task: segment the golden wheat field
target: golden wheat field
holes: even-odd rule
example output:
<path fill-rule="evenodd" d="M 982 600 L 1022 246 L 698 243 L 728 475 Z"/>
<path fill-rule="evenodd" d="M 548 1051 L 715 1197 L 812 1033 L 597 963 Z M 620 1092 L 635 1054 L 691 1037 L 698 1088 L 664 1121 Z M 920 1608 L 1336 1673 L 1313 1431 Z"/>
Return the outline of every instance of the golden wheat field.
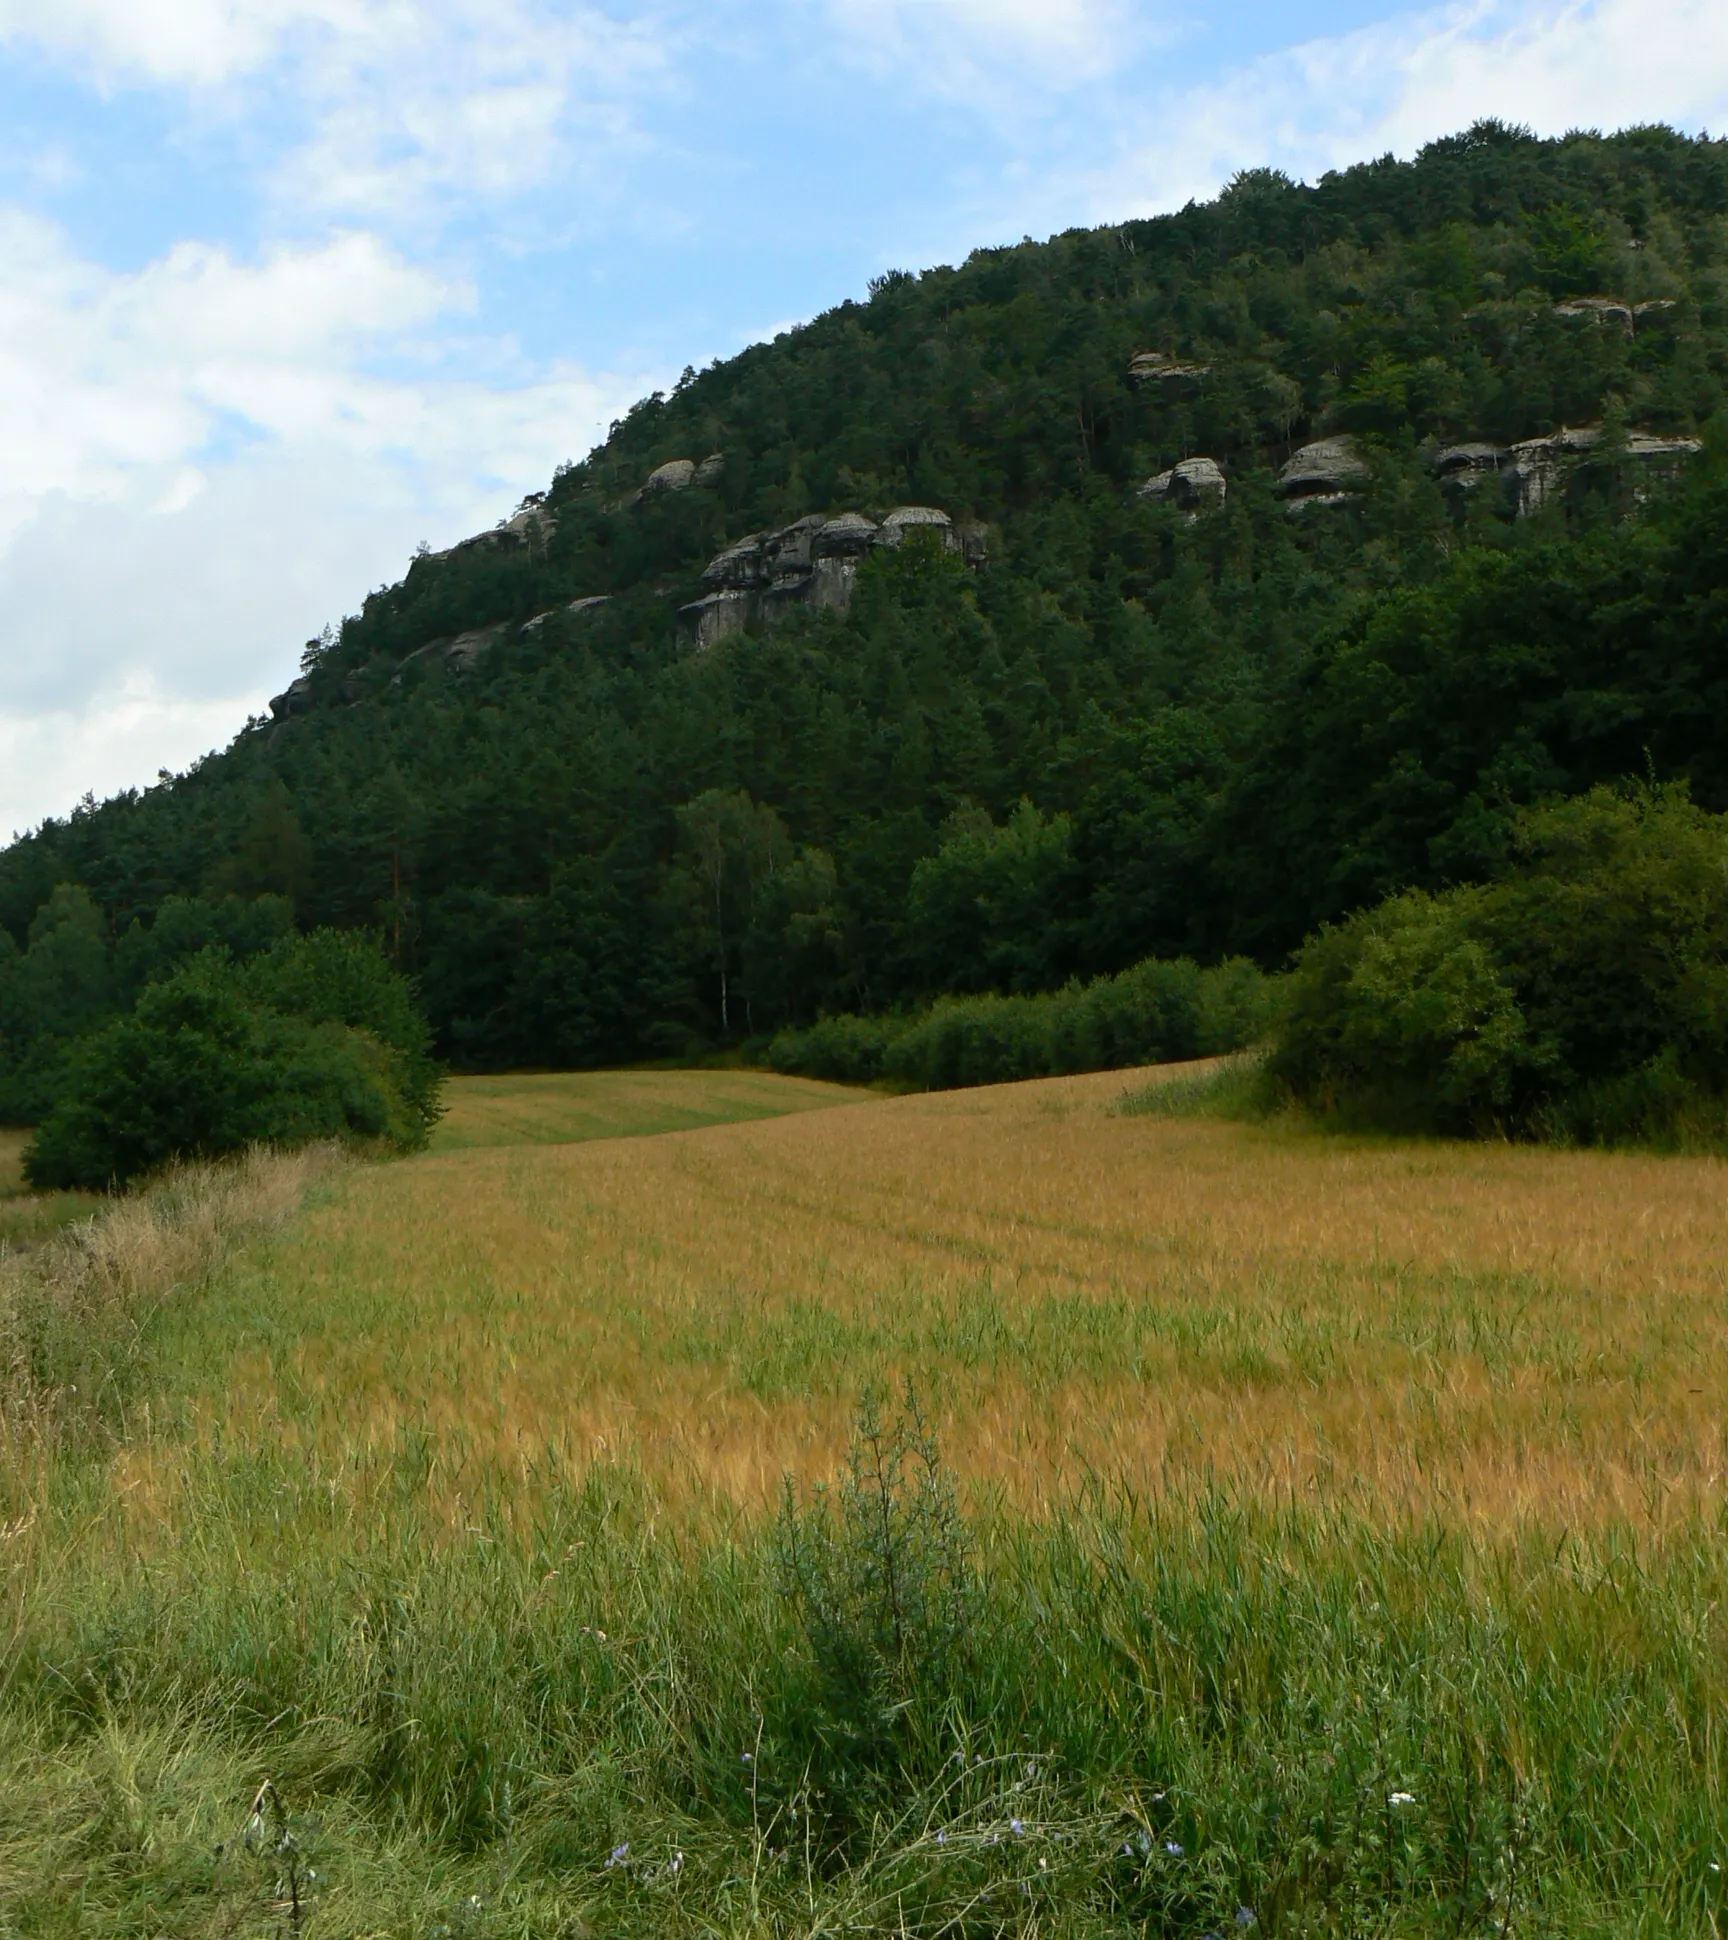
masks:
<path fill-rule="evenodd" d="M 661 1136 L 457 1149 L 348 1173 L 226 1293 L 244 1309 L 247 1346 L 193 1404 L 206 1439 L 291 1449 L 347 1482 L 413 1437 L 454 1515 L 477 1488 L 531 1489 L 536 1475 L 636 1464 L 668 1495 L 759 1506 L 787 1473 L 831 1473 L 863 1384 L 912 1376 L 941 1417 L 947 1454 L 970 1484 L 1013 1506 L 1046 1507 L 1098 1473 L 1150 1490 L 1218 1481 L 1395 1516 L 1432 1511 L 1464 1524 L 1655 1525 L 1722 1500 L 1728 1387 L 1728 1167 L 1710 1160 L 1366 1141 L 1195 1118 L 1123 1116 L 1119 1102 L 1153 1075 L 1116 1073 L 927 1096 L 879 1099 Z M 158 1497 L 149 1471 L 170 1449 L 144 1444 L 129 1458 L 140 1507 Z"/>

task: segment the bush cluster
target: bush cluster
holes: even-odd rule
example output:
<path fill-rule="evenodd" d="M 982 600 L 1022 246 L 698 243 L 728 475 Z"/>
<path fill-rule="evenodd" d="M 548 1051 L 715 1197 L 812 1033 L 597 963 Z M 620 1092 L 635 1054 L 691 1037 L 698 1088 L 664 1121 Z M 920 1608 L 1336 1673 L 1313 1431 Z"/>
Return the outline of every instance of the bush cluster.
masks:
<path fill-rule="evenodd" d="M 292 1145 L 323 1138 L 381 1142 L 405 1151 L 422 1144 L 438 1115 L 439 1069 L 430 1056 L 430 1034 L 409 987 L 367 935 L 329 930 L 284 938 L 241 965 L 221 949 L 209 948 L 142 992 L 130 1013 L 110 1020 L 74 1042 L 51 1107 L 25 1156 L 27 1176 L 40 1189 L 114 1189 L 177 1159 L 210 1159 L 256 1144 Z"/>
<path fill-rule="evenodd" d="M 1040 995 L 947 998 L 910 1017 L 832 1017 L 804 1030 L 780 1032 L 769 1045 L 768 1061 L 778 1072 L 866 1084 L 885 1078 L 917 1090 L 945 1089 L 1210 1056 L 1242 1048 L 1265 1035 L 1274 1015 L 1276 985 L 1248 961 L 1234 960 L 1209 970 L 1183 959 L 1146 961 L 1118 975 Z"/>
<path fill-rule="evenodd" d="M 1554 1139 L 1574 1143 L 1717 1144 L 1728 1132 L 1728 818 L 1704 813 L 1678 788 L 1628 787 L 1534 808 L 1516 819 L 1508 864 L 1497 880 L 1437 894 L 1409 891 L 1311 939 L 1301 953 L 1269 1074 L 1300 1102 L 1343 1121 L 1391 1130 Z"/>

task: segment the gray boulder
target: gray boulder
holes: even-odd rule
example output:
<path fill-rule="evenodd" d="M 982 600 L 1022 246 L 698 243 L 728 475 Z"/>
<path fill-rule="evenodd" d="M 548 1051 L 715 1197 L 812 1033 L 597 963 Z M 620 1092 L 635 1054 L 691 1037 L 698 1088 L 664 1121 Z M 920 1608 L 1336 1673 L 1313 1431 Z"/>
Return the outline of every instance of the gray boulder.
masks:
<path fill-rule="evenodd" d="M 306 676 L 301 676 L 293 680 L 282 694 L 272 698 L 269 704 L 272 717 L 278 721 L 311 711 L 313 704 L 310 679 Z"/>
<path fill-rule="evenodd" d="M 697 488 L 711 488 L 717 486 L 724 476 L 726 461 L 724 453 L 711 453 L 696 466 L 692 481 Z"/>
<path fill-rule="evenodd" d="M 506 623 L 499 622 L 452 637 L 442 637 L 427 643 L 404 658 L 391 678 L 391 685 L 400 686 L 409 668 L 419 666 L 436 666 L 451 674 L 465 674 L 472 671 L 483 656 L 502 640 L 507 629 Z"/>
<path fill-rule="evenodd" d="M 1347 503 L 1353 492 L 1365 485 L 1372 474 L 1351 436 L 1341 435 L 1312 442 L 1300 448 L 1280 470 L 1277 489 L 1292 511 Z"/>
<path fill-rule="evenodd" d="M 560 615 L 580 618 L 593 615 L 610 603 L 610 596 L 588 596 L 572 601 L 564 606 L 540 612 L 522 625 L 519 636 L 526 639 L 537 636 L 548 621 Z"/>
<path fill-rule="evenodd" d="M 763 577 L 763 545 L 766 534 L 754 533 L 735 541 L 712 559 L 702 571 L 702 583 L 711 589 L 752 587 L 760 584 Z"/>
<path fill-rule="evenodd" d="M 849 511 L 826 521 L 819 529 L 813 541 L 812 552 L 815 559 L 847 557 L 858 558 L 869 550 L 879 530 L 875 522 L 860 513 Z"/>
<path fill-rule="evenodd" d="M 1485 478 L 1498 476 L 1507 454 L 1500 448 L 1484 442 L 1468 442 L 1436 450 L 1432 458 L 1433 469 L 1443 489 L 1449 492 L 1472 492 Z"/>
<path fill-rule="evenodd" d="M 893 549 L 903 545 L 909 532 L 916 530 L 935 531 L 947 550 L 959 550 L 959 544 L 950 515 L 937 508 L 918 506 L 902 506 L 891 510 L 884 518 L 873 543 Z"/>
<path fill-rule="evenodd" d="M 1627 338 L 1632 338 L 1635 328 L 1635 312 L 1631 306 L 1616 299 L 1596 297 L 1569 299 L 1554 306 L 1554 313 L 1565 318 L 1582 318 L 1596 323 L 1618 327 Z"/>
<path fill-rule="evenodd" d="M 687 490 L 695 481 L 698 468 L 696 462 L 687 458 L 670 460 L 656 468 L 643 483 L 639 496 L 644 498 Z"/>
<path fill-rule="evenodd" d="M 532 550 L 543 549 L 557 529 L 557 519 L 543 509 L 544 494 L 529 495 L 514 515 L 491 530 L 470 537 L 443 551 L 426 555 L 433 559 L 445 559 L 470 550 L 483 549 L 513 550 L 525 546 Z"/>
<path fill-rule="evenodd" d="M 1167 503 L 1191 515 L 1221 505 L 1227 496 L 1227 481 L 1220 466 L 1209 456 L 1188 459 L 1148 480 L 1139 489 L 1138 496 L 1155 503 Z"/>
<path fill-rule="evenodd" d="M 769 581 L 778 583 L 808 575 L 812 567 L 815 536 L 827 522 L 822 514 L 810 514 L 767 536 L 762 543 L 763 566 Z"/>
<path fill-rule="evenodd" d="M 1185 388 L 1202 380 L 1211 373 L 1211 365 L 1201 362 L 1181 359 L 1159 352 L 1139 352 L 1131 359 L 1128 372 L 1130 379 L 1138 385 L 1154 384 L 1162 388 Z"/>

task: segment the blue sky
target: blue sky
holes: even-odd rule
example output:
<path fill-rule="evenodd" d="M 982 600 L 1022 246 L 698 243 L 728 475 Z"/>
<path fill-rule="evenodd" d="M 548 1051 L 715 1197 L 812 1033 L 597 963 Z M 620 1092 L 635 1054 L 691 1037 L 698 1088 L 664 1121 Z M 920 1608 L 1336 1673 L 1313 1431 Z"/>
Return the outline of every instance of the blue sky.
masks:
<path fill-rule="evenodd" d="M 1728 123 L 1728 6 L 1721 0 L 1468 0 L 1411 9 L 1371 0 L 1220 6 L 1188 0 L 417 0 L 0 0 L 0 811 L 0 836 L 221 745 L 292 674 L 301 642 L 400 571 L 417 540 L 443 545 L 504 515 L 641 393 L 860 291 L 881 270 L 959 259 L 975 246 L 1173 207 L 1258 164 L 1311 175 L 1497 115 L 1550 131 L 1661 119 L 1692 130 Z"/>

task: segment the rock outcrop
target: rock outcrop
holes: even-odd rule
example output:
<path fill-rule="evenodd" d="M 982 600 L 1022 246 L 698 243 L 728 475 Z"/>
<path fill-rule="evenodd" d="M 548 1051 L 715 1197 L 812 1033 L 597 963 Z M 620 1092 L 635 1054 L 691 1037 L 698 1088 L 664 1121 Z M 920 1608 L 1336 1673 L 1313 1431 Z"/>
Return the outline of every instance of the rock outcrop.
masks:
<path fill-rule="evenodd" d="M 1345 434 L 1316 441 L 1299 448 L 1280 470 L 1277 489 L 1291 513 L 1345 504 L 1368 482 L 1371 473 L 1353 438 Z"/>
<path fill-rule="evenodd" d="M 1570 318 L 1587 318 L 1599 324 L 1609 324 L 1619 327 L 1627 338 L 1632 338 L 1635 330 L 1635 312 L 1632 306 L 1610 298 L 1589 297 L 1568 300 L 1553 306 L 1555 315 Z"/>
<path fill-rule="evenodd" d="M 668 493 L 679 493 L 693 488 L 713 488 L 719 484 L 726 470 L 724 453 L 712 453 L 700 461 L 682 457 L 667 461 L 651 472 L 635 495 L 627 503 L 637 506 L 646 500 Z"/>
<path fill-rule="evenodd" d="M 521 638 L 533 638 L 542 630 L 547 622 L 561 615 L 581 618 L 593 616 L 610 603 L 610 596 L 601 595 L 580 598 L 564 605 L 538 613 L 522 625 L 519 633 Z"/>
<path fill-rule="evenodd" d="M 542 548 L 549 542 L 557 527 L 557 518 L 544 510 L 544 493 L 528 495 L 513 517 L 489 531 L 472 536 L 443 551 L 426 555 L 433 560 L 447 559 L 474 549 L 493 549 L 514 550 L 525 547 L 534 550 Z"/>
<path fill-rule="evenodd" d="M 1166 503 L 1192 516 L 1221 505 L 1226 499 L 1228 487 L 1224 473 L 1216 461 L 1208 456 L 1183 460 L 1174 467 L 1147 480 L 1138 490 L 1138 497 L 1154 502 Z"/>
<path fill-rule="evenodd" d="M 1504 472 L 1519 516 L 1531 515 L 1556 495 L 1579 460 L 1596 449 L 1602 438 L 1601 426 L 1566 427 L 1552 436 L 1522 441 L 1512 446 L 1504 457 Z M 1702 450 L 1701 440 L 1631 430 L 1626 436 L 1622 456 L 1636 465 L 1632 494 L 1639 503 L 1648 498 L 1661 480 L 1672 476 L 1684 460 Z"/>
<path fill-rule="evenodd" d="M 391 685 L 400 685 L 409 669 L 418 666 L 441 666 L 447 673 L 464 674 L 472 671 L 486 654 L 503 639 L 508 629 L 506 623 L 500 622 L 481 628 L 468 630 L 456 636 L 435 639 L 406 656 L 392 675 Z"/>
<path fill-rule="evenodd" d="M 1138 385 L 1155 384 L 1161 387 L 1180 389 L 1198 383 L 1211 373 L 1211 366 L 1201 362 L 1179 359 L 1161 352 L 1143 351 L 1135 355 L 1130 362 L 1128 372 L 1131 381 Z"/>
<path fill-rule="evenodd" d="M 1554 313 L 1562 317 L 1587 319 L 1600 324 L 1618 327 L 1629 340 L 1641 323 L 1657 318 L 1676 307 L 1676 299 L 1653 299 L 1636 304 L 1629 304 L 1619 299 L 1602 297 L 1583 297 L 1565 300 L 1553 306 Z"/>
<path fill-rule="evenodd" d="M 680 492 L 690 488 L 694 482 L 698 467 L 696 461 L 685 458 L 668 461 L 651 472 L 640 489 L 642 497 L 647 498 L 666 493 Z"/>
<path fill-rule="evenodd" d="M 1439 450 L 1433 454 L 1432 465 L 1443 490 L 1449 493 L 1473 492 L 1485 479 L 1497 479 L 1506 454 L 1497 446 L 1482 442 L 1466 442 Z"/>
<path fill-rule="evenodd" d="M 814 513 L 774 531 L 746 535 L 721 550 L 702 571 L 703 597 L 678 610 L 679 641 L 689 649 L 702 651 L 757 620 L 770 627 L 788 612 L 811 609 L 847 612 L 860 560 L 875 547 L 902 547 L 913 532 L 932 533 L 945 550 L 956 552 L 976 567 L 987 562 L 987 531 L 981 526 L 956 527 L 949 513 L 933 507 L 903 506 L 888 512 L 880 524 L 853 510 L 830 518 Z"/>
<path fill-rule="evenodd" d="M 269 703 L 272 718 L 279 721 L 295 715 L 309 712 L 314 705 L 309 677 L 303 675 L 292 681 L 284 692 L 272 698 Z"/>

